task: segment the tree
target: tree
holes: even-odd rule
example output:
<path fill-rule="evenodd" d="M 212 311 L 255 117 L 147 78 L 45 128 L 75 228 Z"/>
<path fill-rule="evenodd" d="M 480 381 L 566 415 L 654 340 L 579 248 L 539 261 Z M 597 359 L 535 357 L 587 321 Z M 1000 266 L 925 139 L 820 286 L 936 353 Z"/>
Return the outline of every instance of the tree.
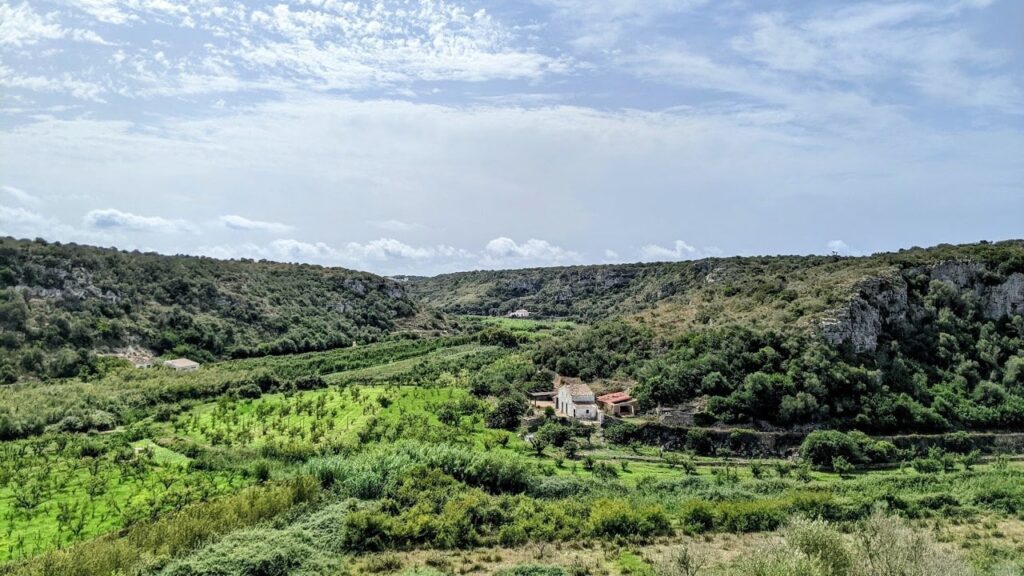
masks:
<path fill-rule="evenodd" d="M 491 412 L 487 415 L 486 422 L 487 426 L 491 428 L 509 430 L 514 430 L 519 427 L 521 419 L 525 414 L 527 410 L 526 402 L 521 397 L 507 397 L 500 400 Z"/>
<path fill-rule="evenodd" d="M 578 454 L 580 446 L 577 442 L 573 440 L 569 440 L 564 443 L 563 448 L 566 458 L 571 459 L 575 459 Z"/>
<path fill-rule="evenodd" d="M 959 461 L 964 470 L 967 471 L 973 470 L 974 466 L 978 464 L 981 460 L 980 451 L 975 449 L 965 454 L 959 455 Z"/>
<path fill-rule="evenodd" d="M 853 471 L 854 467 L 844 456 L 837 456 L 833 458 L 832 464 L 832 468 L 841 478 L 845 478 Z"/>
<path fill-rule="evenodd" d="M 815 466 L 825 468 L 830 467 L 837 456 L 842 458 L 849 463 L 859 463 L 864 461 L 864 457 L 860 447 L 854 438 L 840 431 L 830 430 L 818 430 L 810 433 L 804 440 L 800 448 L 801 458 Z"/>
<path fill-rule="evenodd" d="M 545 450 L 550 443 L 542 437 L 536 434 L 532 434 L 527 437 L 528 441 L 531 445 L 533 449 L 538 457 L 542 456 Z"/>

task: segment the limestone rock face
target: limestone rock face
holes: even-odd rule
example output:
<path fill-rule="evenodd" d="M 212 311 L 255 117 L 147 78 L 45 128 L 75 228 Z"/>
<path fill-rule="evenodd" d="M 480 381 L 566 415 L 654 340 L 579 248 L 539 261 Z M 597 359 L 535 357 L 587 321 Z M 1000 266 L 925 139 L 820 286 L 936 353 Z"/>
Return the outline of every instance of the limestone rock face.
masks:
<path fill-rule="evenodd" d="M 990 284 L 991 272 L 984 264 L 975 262 L 942 262 L 928 267 L 906 269 L 894 278 L 876 278 L 861 283 L 848 305 L 835 311 L 819 325 L 825 341 L 838 346 L 849 346 L 856 352 L 874 351 L 884 326 L 901 322 L 916 314 L 908 300 L 907 279 L 925 273 L 930 280 L 945 282 L 962 292 L 970 292 L 977 299 L 986 318 L 994 321 L 1007 316 L 1024 314 L 1024 274 L 1014 272 L 997 284 Z"/>
<path fill-rule="evenodd" d="M 904 320 L 909 312 L 907 283 L 902 276 L 892 278 L 877 278 L 869 280 L 861 285 L 857 294 L 846 307 L 837 311 L 833 317 L 823 321 L 821 327 L 823 335 L 828 342 L 834 345 L 849 345 L 857 352 L 872 351 L 877 347 L 878 339 L 883 329 L 883 324 L 895 321 Z"/>
<path fill-rule="evenodd" d="M 997 319 L 1006 316 L 1019 315 L 1024 314 L 1024 273 L 1013 273 L 1002 283 L 989 289 L 983 302 L 986 318 Z"/>

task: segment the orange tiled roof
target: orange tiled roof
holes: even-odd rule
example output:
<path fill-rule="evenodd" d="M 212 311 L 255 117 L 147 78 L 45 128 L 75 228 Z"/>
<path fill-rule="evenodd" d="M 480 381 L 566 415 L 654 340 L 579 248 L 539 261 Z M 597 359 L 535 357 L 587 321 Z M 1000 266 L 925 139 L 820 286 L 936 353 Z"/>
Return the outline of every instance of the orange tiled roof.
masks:
<path fill-rule="evenodd" d="M 615 404 L 630 401 L 632 400 L 631 396 L 625 392 L 614 392 L 597 397 L 598 402 L 609 404 Z"/>

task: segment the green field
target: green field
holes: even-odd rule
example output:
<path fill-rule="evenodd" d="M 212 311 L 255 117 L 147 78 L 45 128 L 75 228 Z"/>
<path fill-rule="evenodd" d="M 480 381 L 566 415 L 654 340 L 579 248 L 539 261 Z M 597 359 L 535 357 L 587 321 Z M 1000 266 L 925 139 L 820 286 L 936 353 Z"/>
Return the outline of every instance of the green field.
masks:
<path fill-rule="evenodd" d="M 707 561 L 701 574 L 732 576 L 749 573 L 800 530 L 841 541 L 856 560 L 863 532 L 884 530 L 894 540 L 907 539 L 973 574 L 1004 576 L 1024 565 L 1023 466 L 1001 457 L 982 462 L 962 456 L 908 453 L 903 463 L 880 469 L 857 468 L 839 473 L 788 459 L 738 457 L 725 450 L 711 456 L 635 443 L 617 444 L 600 427 L 568 425 L 539 412 L 525 415 L 530 426 L 508 431 L 492 426 L 494 414 L 535 377 L 522 347 L 533 345 L 528 337 L 513 347 L 453 339 L 401 340 L 328 352 L 223 362 L 186 375 L 161 371 L 120 371 L 86 382 L 25 386 L 4 392 L 22 409 L 67 385 L 66 406 L 107 406 L 119 424 L 108 432 L 59 432 L 55 422 L 36 436 L 4 442 L 0 494 L 2 574 L 43 576 L 133 574 L 173 576 L 243 576 L 427 571 L 491 574 L 525 565 L 548 565 L 552 573 L 668 575 L 678 554 L 700 553 Z M 550 324 L 511 326 L 515 330 L 549 335 Z M 808 556 L 795 549 L 786 557 Z"/>

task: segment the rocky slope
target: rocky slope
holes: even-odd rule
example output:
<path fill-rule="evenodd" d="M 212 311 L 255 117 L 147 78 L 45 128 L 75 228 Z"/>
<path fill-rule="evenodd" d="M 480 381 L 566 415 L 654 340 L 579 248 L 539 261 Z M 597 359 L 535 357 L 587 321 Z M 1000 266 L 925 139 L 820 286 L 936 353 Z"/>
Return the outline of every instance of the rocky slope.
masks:
<path fill-rule="evenodd" d="M 909 267 L 888 278 L 870 278 L 860 283 L 849 304 L 835 311 L 833 315 L 821 322 L 822 333 L 827 341 L 835 345 L 848 345 L 856 352 L 874 351 L 886 325 L 913 324 L 915 316 L 919 314 L 921 303 L 910 296 L 912 283 L 935 282 L 945 283 L 958 293 L 968 295 L 979 303 L 985 319 L 995 321 L 1011 316 L 1024 314 L 1024 273 L 1016 272 L 1000 275 L 997 266 L 977 261 L 964 260 L 938 262 L 930 265 Z"/>
<path fill-rule="evenodd" d="M 378 339 L 394 331 L 444 329 L 444 318 L 425 309 L 407 291 L 403 284 L 367 273 L 313 266 L 146 254 L 80 246 L 0 239 L 0 377 L 10 380 L 12 374 L 68 375 L 91 367 L 91 353 L 135 349 L 192 356 L 201 359 L 322 349 Z"/>
<path fill-rule="evenodd" d="M 522 307 L 540 317 L 562 317 L 589 322 L 620 316 L 636 319 L 666 332 L 675 333 L 706 327 L 739 324 L 756 327 L 820 331 L 828 341 L 862 351 L 873 349 L 885 324 L 908 320 L 911 305 L 908 299 L 908 283 L 947 282 L 958 291 L 968 291 L 983 302 L 987 315 L 992 318 L 1021 313 L 1024 302 L 1024 241 L 1010 241 L 956 246 L 948 245 L 852 258 L 814 256 L 794 257 L 719 258 L 685 262 L 590 266 L 457 273 L 408 281 L 410 292 L 432 306 L 456 314 L 500 315 Z"/>

